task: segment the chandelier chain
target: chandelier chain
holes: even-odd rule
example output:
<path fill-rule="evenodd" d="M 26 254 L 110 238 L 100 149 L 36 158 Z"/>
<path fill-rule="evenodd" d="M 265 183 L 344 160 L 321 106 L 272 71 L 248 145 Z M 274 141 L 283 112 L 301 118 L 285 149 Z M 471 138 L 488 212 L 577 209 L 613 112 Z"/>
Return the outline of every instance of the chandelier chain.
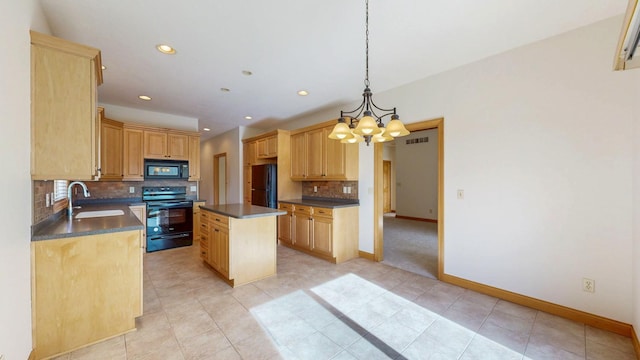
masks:
<path fill-rule="evenodd" d="M 366 31 L 366 68 L 365 79 L 364 83 L 366 88 L 369 88 L 370 84 L 369 79 L 369 1 L 367 0 L 365 1 L 366 5 L 366 19 L 365 23 Z"/>

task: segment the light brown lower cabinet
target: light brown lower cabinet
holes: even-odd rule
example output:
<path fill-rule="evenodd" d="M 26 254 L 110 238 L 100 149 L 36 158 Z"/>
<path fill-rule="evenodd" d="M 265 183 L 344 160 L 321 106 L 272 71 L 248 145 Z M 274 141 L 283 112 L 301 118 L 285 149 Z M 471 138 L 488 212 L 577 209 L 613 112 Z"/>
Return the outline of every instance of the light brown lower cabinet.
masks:
<path fill-rule="evenodd" d="M 141 230 L 128 231 L 49 240 L 35 241 L 31 243 L 32 255 L 32 283 L 33 331 L 35 359 L 42 359 L 65 353 L 130 331 L 135 330 L 135 318 L 142 315 L 143 291 L 142 251 Z"/>
<path fill-rule="evenodd" d="M 197 245 L 200 238 L 201 218 L 201 212 L 200 207 L 201 205 L 205 205 L 205 202 L 194 201 L 193 204 L 193 215 L 192 219 L 193 225 L 193 243 Z"/>
<path fill-rule="evenodd" d="M 244 218 L 235 218 L 222 215 L 203 208 L 200 215 L 200 258 L 210 265 L 216 273 L 224 279 L 230 285 L 234 287 L 275 275 L 276 271 L 276 262 L 277 226 L 275 216 L 267 216 Z"/>
<path fill-rule="evenodd" d="M 278 207 L 288 213 L 279 217 L 278 238 L 281 244 L 310 254 L 334 263 L 340 263 L 358 257 L 358 244 L 359 240 L 358 223 L 359 210 L 357 206 L 337 208 L 326 208 L 284 203 L 280 203 Z"/>

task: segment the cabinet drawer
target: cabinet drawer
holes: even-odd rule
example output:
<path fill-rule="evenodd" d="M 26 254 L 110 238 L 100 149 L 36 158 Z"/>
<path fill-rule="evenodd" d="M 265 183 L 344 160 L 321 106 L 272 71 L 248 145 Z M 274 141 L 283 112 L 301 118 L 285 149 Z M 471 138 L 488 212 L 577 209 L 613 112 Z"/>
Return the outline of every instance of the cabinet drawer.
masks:
<path fill-rule="evenodd" d="M 208 211 L 202 211 L 200 212 L 201 220 L 204 223 L 206 223 L 210 218 L 211 213 Z"/>
<path fill-rule="evenodd" d="M 279 209 L 284 210 L 291 212 L 292 212 L 296 209 L 295 205 L 287 203 L 279 203 Z"/>
<path fill-rule="evenodd" d="M 226 216 L 214 213 L 213 212 L 210 216 L 209 220 L 212 225 L 218 225 L 226 227 L 228 227 L 229 222 L 229 218 Z"/>
<path fill-rule="evenodd" d="M 209 228 L 208 223 L 201 223 L 199 229 L 201 236 L 204 235 L 209 235 Z"/>
<path fill-rule="evenodd" d="M 295 208 L 295 213 L 298 214 L 305 215 L 309 215 L 309 216 L 313 214 L 313 208 L 309 206 L 300 205 L 296 205 Z"/>
<path fill-rule="evenodd" d="M 329 208 L 321 208 L 315 207 L 313 210 L 313 215 L 317 217 L 325 217 L 332 218 L 333 216 L 333 209 Z"/>

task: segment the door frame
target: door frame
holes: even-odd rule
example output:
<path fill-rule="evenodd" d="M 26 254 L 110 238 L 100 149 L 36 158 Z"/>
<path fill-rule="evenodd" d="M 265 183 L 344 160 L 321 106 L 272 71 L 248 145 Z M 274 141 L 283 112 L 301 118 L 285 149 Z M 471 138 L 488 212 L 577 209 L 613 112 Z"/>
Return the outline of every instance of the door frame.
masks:
<path fill-rule="evenodd" d="M 213 205 L 220 205 L 219 201 L 219 197 L 220 193 L 219 191 L 220 183 L 219 185 L 220 180 L 219 175 L 220 165 L 219 161 L 221 157 L 225 157 L 225 179 L 224 188 L 225 202 L 227 198 L 227 191 L 228 169 L 228 165 L 227 167 L 228 159 L 225 153 L 222 153 L 214 155 L 213 160 Z"/>
<path fill-rule="evenodd" d="M 388 212 L 393 212 L 392 203 L 392 162 L 389 160 L 383 160 L 383 186 L 386 181 L 389 187 L 388 192 L 388 196 L 385 196 L 384 195 L 384 185 L 383 188 L 383 213 L 387 213 L 387 212 L 384 206 L 388 197 L 389 210 Z M 388 166 L 388 173 L 384 173 L 384 168 Z"/>
<path fill-rule="evenodd" d="M 435 119 L 422 121 L 404 125 L 410 131 L 416 131 L 433 129 L 437 129 L 438 137 L 438 221 L 437 226 L 438 248 L 438 271 L 437 278 L 440 279 L 444 276 L 444 117 Z M 384 259 L 383 248 L 384 244 L 383 233 L 383 182 L 382 178 L 383 174 L 383 143 L 375 143 L 374 146 L 374 251 L 373 257 L 375 261 L 381 261 Z"/>

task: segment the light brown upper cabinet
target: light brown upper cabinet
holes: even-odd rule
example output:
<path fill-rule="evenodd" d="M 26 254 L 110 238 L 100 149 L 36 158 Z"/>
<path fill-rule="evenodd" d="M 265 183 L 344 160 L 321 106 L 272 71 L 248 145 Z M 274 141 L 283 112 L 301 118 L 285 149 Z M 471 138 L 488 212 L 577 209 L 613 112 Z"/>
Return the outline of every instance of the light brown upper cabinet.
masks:
<path fill-rule="evenodd" d="M 144 158 L 155 159 L 189 160 L 189 137 L 190 136 L 169 131 L 160 131 L 144 130 Z"/>
<path fill-rule="evenodd" d="M 358 166 L 359 144 L 344 144 L 337 140 L 327 139 L 332 130 L 333 125 L 320 127 L 316 126 L 298 130 L 291 135 L 291 180 L 304 181 L 354 180 L 358 180 Z"/>
<path fill-rule="evenodd" d="M 144 137 L 142 128 L 134 125 L 126 124 L 125 123 L 123 131 L 123 181 L 144 181 L 144 168 L 143 147 Z"/>
<path fill-rule="evenodd" d="M 189 136 L 189 181 L 200 181 L 200 136 Z"/>
<path fill-rule="evenodd" d="M 99 178 L 99 128 L 96 104 L 97 88 L 102 82 L 101 55 L 98 49 L 31 31 L 31 177 L 35 180 L 94 180 Z"/>
<path fill-rule="evenodd" d="M 274 135 L 269 137 L 257 140 L 256 142 L 257 150 L 257 159 L 269 158 L 273 158 L 278 156 L 278 135 Z"/>
<path fill-rule="evenodd" d="M 104 109 L 99 108 L 100 130 L 100 168 L 101 172 L 100 181 L 121 181 L 123 178 L 123 123 L 110 119 L 104 118 Z"/>

